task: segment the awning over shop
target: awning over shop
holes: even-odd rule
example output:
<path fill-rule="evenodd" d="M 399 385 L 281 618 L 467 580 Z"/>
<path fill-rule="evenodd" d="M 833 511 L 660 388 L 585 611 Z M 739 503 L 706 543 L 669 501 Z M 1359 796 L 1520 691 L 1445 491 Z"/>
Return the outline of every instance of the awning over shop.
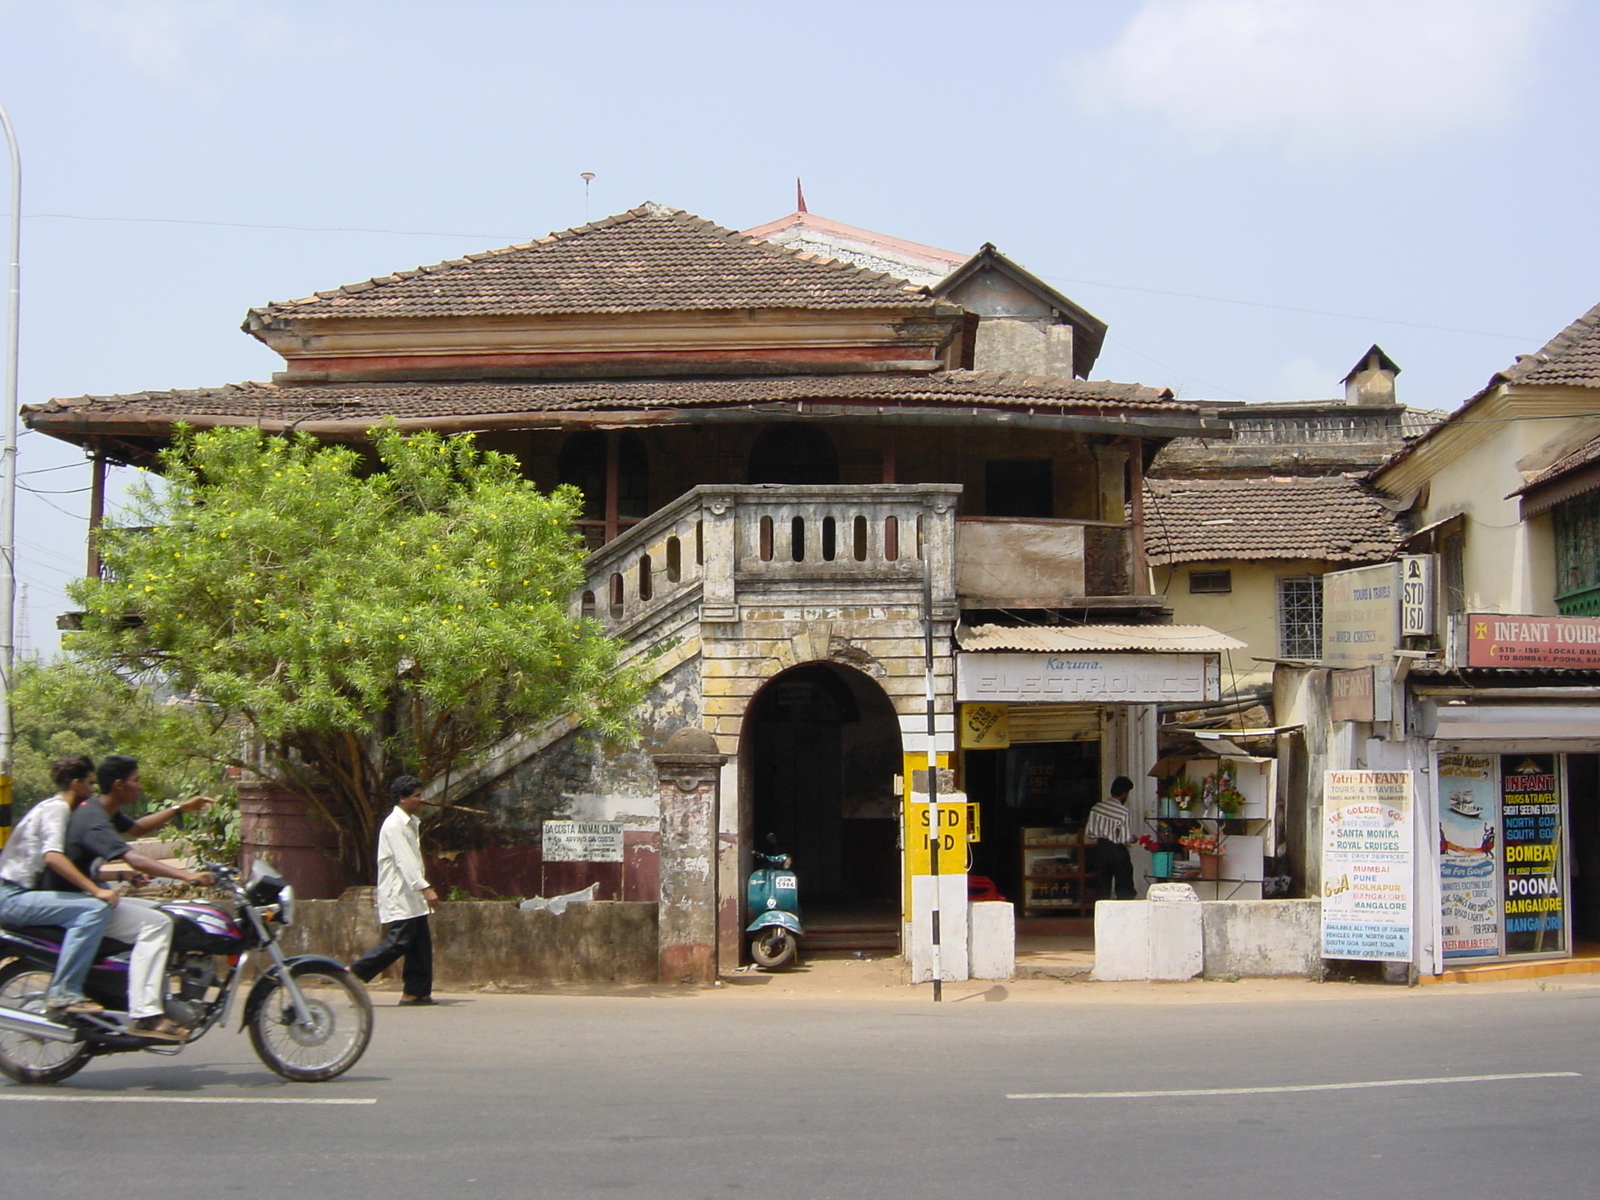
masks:
<path fill-rule="evenodd" d="M 1220 697 L 1220 651 L 1244 648 L 1241 642 L 1203 626 L 1115 626 L 1111 625 L 1007 627 L 991 626 L 957 629 L 957 700 L 963 702 L 1015 704 L 1158 704 L 1214 701 Z"/>
<path fill-rule="evenodd" d="M 956 632 L 957 646 L 964 652 L 1072 653 L 1077 652 L 1211 653 L 1247 648 L 1245 643 L 1205 626 L 1191 625 L 1093 625 L 1071 626 L 1010 626 L 984 625 L 975 627 L 959 626 Z"/>

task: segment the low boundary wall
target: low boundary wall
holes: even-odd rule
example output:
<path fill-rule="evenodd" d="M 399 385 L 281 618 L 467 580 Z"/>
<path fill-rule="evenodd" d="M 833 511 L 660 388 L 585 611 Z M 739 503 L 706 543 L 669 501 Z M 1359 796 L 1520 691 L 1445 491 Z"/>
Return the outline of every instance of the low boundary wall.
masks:
<path fill-rule="evenodd" d="M 431 918 L 435 983 L 442 988 L 494 985 L 525 986 L 551 984 L 654 984 L 658 977 L 657 903 L 604 901 L 571 904 L 559 916 L 546 911 L 522 911 L 512 902 L 462 901 L 441 903 Z M 376 944 L 382 934 L 369 893 L 351 899 L 298 901 L 295 924 L 284 933 L 285 954 L 318 953 L 349 963 Z M 398 981 L 399 968 L 390 968 L 373 982 Z"/>

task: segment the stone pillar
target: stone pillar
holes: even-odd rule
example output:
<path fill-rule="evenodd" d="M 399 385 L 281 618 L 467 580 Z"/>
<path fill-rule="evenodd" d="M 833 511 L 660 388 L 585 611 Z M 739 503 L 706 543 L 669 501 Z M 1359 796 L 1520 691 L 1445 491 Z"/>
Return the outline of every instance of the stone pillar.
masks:
<path fill-rule="evenodd" d="M 661 819 L 658 963 L 661 983 L 712 983 L 716 980 L 717 885 L 720 770 L 726 757 L 718 752 L 715 739 L 702 729 L 679 729 L 654 759 L 658 771 Z"/>

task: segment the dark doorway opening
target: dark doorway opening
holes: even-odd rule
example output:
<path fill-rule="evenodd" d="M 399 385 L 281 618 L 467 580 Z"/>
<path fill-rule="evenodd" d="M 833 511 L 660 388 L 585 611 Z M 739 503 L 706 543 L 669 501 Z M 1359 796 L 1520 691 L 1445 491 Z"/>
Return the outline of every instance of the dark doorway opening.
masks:
<path fill-rule="evenodd" d="M 964 753 L 965 783 L 969 800 L 978 803 L 982 838 L 973 848 L 971 873 L 991 878 L 1003 895 L 1022 911 L 1022 830 L 1030 828 L 1081 827 L 1100 792 L 1100 741 L 1077 740 L 1064 742 L 1028 743 L 997 750 L 969 750 Z"/>
<path fill-rule="evenodd" d="M 791 669 L 773 678 L 752 702 L 745 721 L 743 752 L 749 755 L 747 835 L 759 850 L 770 832 L 794 861 L 810 944 L 813 927 L 835 920 L 873 921 L 898 930 L 900 871 L 893 778 L 901 769 L 900 731 L 894 708 L 878 684 L 861 672 L 827 663 L 813 663 Z"/>
<path fill-rule="evenodd" d="M 831 440 L 825 431 L 814 426 L 796 423 L 769 426 L 757 438 L 750 452 L 748 475 L 750 484 L 771 484 L 830 485 L 839 483 L 838 455 Z"/>
<path fill-rule="evenodd" d="M 1600 944 L 1600 754 L 1567 754 L 1567 792 L 1570 839 L 1570 871 L 1572 907 L 1573 943 Z"/>
<path fill-rule="evenodd" d="M 1054 517 L 1053 475 L 1051 460 L 1047 459 L 992 460 L 985 464 L 985 514 L 992 517 L 1046 519 Z"/>

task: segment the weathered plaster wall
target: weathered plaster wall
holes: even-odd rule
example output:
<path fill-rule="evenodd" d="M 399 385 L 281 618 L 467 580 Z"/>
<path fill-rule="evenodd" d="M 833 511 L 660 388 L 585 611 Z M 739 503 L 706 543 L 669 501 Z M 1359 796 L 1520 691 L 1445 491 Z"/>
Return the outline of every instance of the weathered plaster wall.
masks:
<path fill-rule="evenodd" d="M 1174 623 L 1203 625 L 1248 643 L 1246 649 L 1228 652 L 1222 656 L 1223 689 L 1267 686 L 1272 680 L 1273 664 L 1253 659 L 1280 657 L 1278 617 L 1278 579 L 1289 576 L 1320 575 L 1330 569 L 1327 563 L 1308 560 L 1241 561 L 1220 560 L 1152 567 L 1153 589 L 1164 596 L 1172 610 Z M 1191 593 L 1188 588 L 1191 571 L 1230 570 L 1232 591 L 1228 593 Z"/>
<path fill-rule="evenodd" d="M 562 983 L 656 983 L 658 947 L 655 903 L 587 903 L 570 905 L 560 917 L 545 911 L 524 912 L 505 902 L 444 902 L 431 917 L 435 983 L 444 989 L 493 985 L 532 986 Z M 297 907 L 296 924 L 286 931 L 283 944 L 287 954 L 320 953 L 348 963 L 376 944 L 381 933 L 368 889 L 361 889 L 349 900 L 302 901 Z M 397 983 L 399 968 L 391 968 L 373 982 L 380 987 Z"/>

